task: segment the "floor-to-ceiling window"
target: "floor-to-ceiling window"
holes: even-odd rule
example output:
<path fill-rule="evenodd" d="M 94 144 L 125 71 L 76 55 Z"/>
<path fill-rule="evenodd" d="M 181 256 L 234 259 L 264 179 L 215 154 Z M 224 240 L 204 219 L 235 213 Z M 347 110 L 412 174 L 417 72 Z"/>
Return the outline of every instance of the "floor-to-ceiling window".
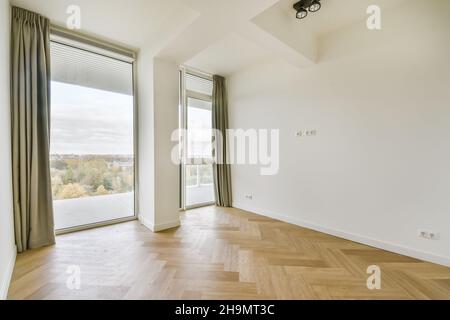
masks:
<path fill-rule="evenodd" d="M 209 76 L 186 70 L 181 71 L 182 79 L 182 118 L 181 125 L 186 131 L 183 159 L 182 182 L 182 191 L 183 207 L 188 208 L 211 204 L 214 203 L 213 171 L 212 164 L 212 80 Z"/>
<path fill-rule="evenodd" d="M 95 45 L 79 42 L 59 36 L 53 36 L 51 43 L 52 78 L 51 89 L 51 173 L 54 205 L 55 225 L 56 230 L 64 230 L 135 217 L 135 164 L 134 121 L 133 58 Z"/>

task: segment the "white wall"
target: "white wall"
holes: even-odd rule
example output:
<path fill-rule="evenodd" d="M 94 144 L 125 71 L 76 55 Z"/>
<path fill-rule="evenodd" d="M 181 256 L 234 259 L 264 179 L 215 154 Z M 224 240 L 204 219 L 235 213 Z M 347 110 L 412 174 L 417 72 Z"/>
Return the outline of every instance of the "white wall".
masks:
<path fill-rule="evenodd" d="M 171 159 L 172 151 L 176 144 L 171 138 L 174 131 L 178 129 L 179 123 L 179 68 L 176 63 L 156 58 L 154 60 L 154 95 L 155 155 L 155 226 L 156 230 L 162 230 L 180 225 L 179 212 L 179 168 Z"/>
<path fill-rule="evenodd" d="M 6 0 L 0 0 L 0 93 L 0 155 L 1 159 L 0 174 L 0 299 L 6 298 L 7 291 L 14 262 L 16 250 L 14 243 L 13 215 L 12 211 L 11 160 L 10 120 L 10 105 L 9 98 L 10 94 L 9 79 L 9 53 L 10 13 L 9 2 Z"/>
<path fill-rule="evenodd" d="M 138 191 L 139 197 L 138 212 L 140 221 L 153 230 L 154 220 L 154 194 L 155 190 L 154 175 L 154 117 L 153 94 L 153 55 L 149 49 L 140 51 L 138 58 L 138 66 L 137 70 L 138 82 L 138 103 L 139 107 L 138 114 L 138 128 L 139 132 L 138 137 L 139 148 L 138 153 L 138 165 L 139 169 L 138 182 Z"/>
<path fill-rule="evenodd" d="M 171 160 L 171 151 L 175 144 L 171 139 L 172 132 L 178 128 L 179 81 L 178 74 L 178 68 L 175 63 L 155 58 L 152 50 L 142 50 L 139 55 L 138 76 L 139 120 L 139 217 L 141 222 L 152 230 L 157 231 L 178 226 L 180 222 L 179 217 L 179 187 L 178 167 Z"/>
<path fill-rule="evenodd" d="M 258 166 L 233 166 L 233 197 L 235 206 L 394 251 L 437 262 L 450 266 L 450 0 L 423 1 L 417 0 L 383 13 L 383 31 L 369 31 L 363 22 L 323 37 L 320 42 L 320 63 L 307 69 L 297 69 L 281 62 L 274 61 L 233 75 L 229 81 L 230 103 L 230 120 L 232 128 L 280 128 L 280 172 L 274 176 L 260 176 Z M 437 241 L 422 240 L 417 237 L 418 228 L 438 232 L 441 238 Z M 303 129 L 318 129 L 318 137 L 296 138 L 294 132 Z M 245 194 L 253 194 L 253 200 L 246 199 Z"/>

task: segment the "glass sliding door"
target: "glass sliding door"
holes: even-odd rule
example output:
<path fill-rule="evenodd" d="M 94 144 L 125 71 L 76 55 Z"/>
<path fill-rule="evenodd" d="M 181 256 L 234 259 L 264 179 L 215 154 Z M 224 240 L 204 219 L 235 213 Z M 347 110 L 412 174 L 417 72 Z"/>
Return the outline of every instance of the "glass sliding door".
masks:
<path fill-rule="evenodd" d="M 213 204 L 215 200 L 214 195 L 212 155 L 212 80 L 207 78 L 192 74 L 188 72 L 184 72 L 184 82 L 185 86 L 184 95 L 184 117 L 183 121 L 187 134 L 185 145 L 184 161 L 182 185 L 184 186 L 183 194 L 184 202 L 184 209 Z"/>
<path fill-rule="evenodd" d="M 82 46 L 78 47 L 71 41 L 70 45 L 59 39 L 53 39 L 51 43 L 52 72 L 51 97 L 51 169 L 55 222 L 55 230 L 64 230 L 135 217 L 135 187 L 134 110 L 133 81 L 133 61 L 118 58 L 112 54 L 99 53 L 89 50 Z"/>
<path fill-rule="evenodd" d="M 212 105 L 211 101 L 206 101 L 189 97 L 187 98 L 187 154 L 186 177 L 186 207 L 198 206 L 204 204 L 209 204 L 214 202 L 213 173 L 212 162 Z"/>

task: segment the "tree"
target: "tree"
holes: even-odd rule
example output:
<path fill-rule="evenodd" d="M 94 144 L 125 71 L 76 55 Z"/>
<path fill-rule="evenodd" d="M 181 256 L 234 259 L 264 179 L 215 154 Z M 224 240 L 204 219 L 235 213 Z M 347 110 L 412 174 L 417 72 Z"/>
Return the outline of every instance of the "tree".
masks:
<path fill-rule="evenodd" d="M 71 184 L 64 185 L 61 189 L 60 193 L 58 194 L 58 198 L 61 199 L 71 199 L 85 197 L 87 194 L 86 189 L 85 191 L 84 187 L 77 183 L 74 184 L 70 183 Z"/>
<path fill-rule="evenodd" d="M 96 191 L 96 194 L 99 195 L 105 195 L 109 194 L 109 193 L 103 185 L 102 185 L 98 187 Z"/>
<path fill-rule="evenodd" d="M 70 184 L 74 182 L 74 173 L 71 167 L 69 167 L 65 173 L 63 179 L 63 183 L 66 184 Z"/>
<path fill-rule="evenodd" d="M 64 170 L 68 168 L 67 163 L 63 160 L 52 160 L 51 163 L 51 167 L 57 170 Z"/>
<path fill-rule="evenodd" d="M 111 180 L 112 178 L 108 176 L 105 176 L 103 179 L 103 184 L 105 188 L 109 191 L 113 191 L 114 190 L 113 188 L 113 184 Z"/>
<path fill-rule="evenodd" d="M 54 174 L 53 174 L 51 178 L 52 188 L 52 195 L 57 198 L 57 194 L 60 192 L 61 188 L 63 185 L 62 180 L 60 175 Z"/>

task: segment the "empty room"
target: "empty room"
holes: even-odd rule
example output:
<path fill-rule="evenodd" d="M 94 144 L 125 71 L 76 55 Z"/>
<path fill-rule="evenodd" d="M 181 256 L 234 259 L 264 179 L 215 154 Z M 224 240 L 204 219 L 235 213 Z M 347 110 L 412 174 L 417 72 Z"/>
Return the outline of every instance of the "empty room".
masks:
<path fill-rule="evenodd" d="M 450 300 L 450 0 L 0 0 L 0 300 L 138 300 L 168 302 L 176 315 L 212 317 L 219 311 L 207 304 L 225 300 L 230 304 L 219 314 L 282 315 L 291 305 L 277 305 L 280 301 L 317 300 Z M 198 309 L 189 309 L 184 303 L 198 301 Z"/>

